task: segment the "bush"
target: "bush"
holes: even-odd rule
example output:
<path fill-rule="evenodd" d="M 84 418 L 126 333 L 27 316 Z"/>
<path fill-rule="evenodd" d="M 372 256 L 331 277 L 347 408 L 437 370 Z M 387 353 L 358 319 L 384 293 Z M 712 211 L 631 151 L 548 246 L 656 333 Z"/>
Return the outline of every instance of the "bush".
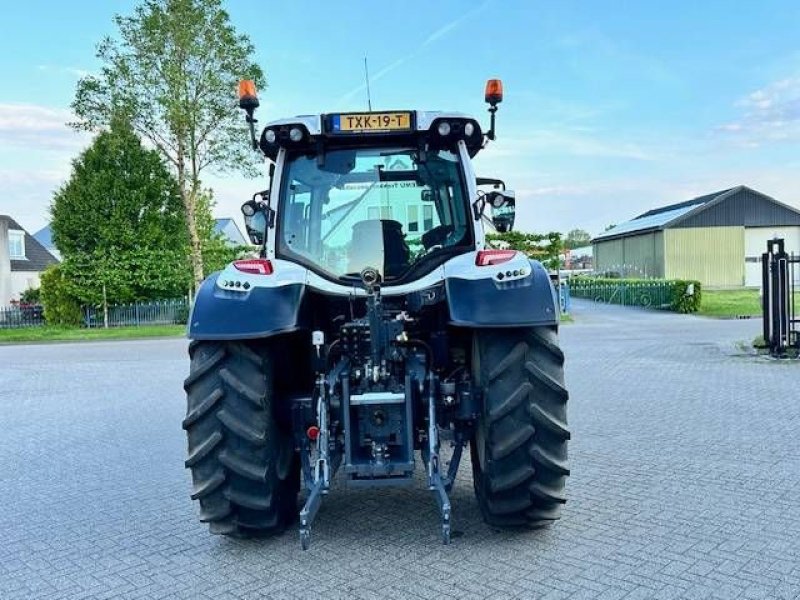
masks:
<path fill-rule="evenodd" d="M 40 288 L 29 288 L 23 292 L 20 296 L 20 303 L 33 305 L 41 303 L 41 297 Z"/>
<path fill-rule="evenodd" d="M 682 313 L 696 312 L 700 308 L 701 294 L 701 285 L 699 281 L 654 279 L 623 279 L 579 276 L 569 280 L 570 292 L 574 297 L 591 299 L 595 301 L 622 305 L 660 308 Z"/>
<path fill-rule="evenodd" d="M 685 313 L 697 312 L 700 308 L 702 296 L 701 289 L 701 285 L 699 281 L 685 280 L 671 280 L 672 290 L 671 309 L 676 312 Z"/>
<path fill-rule="evenodd" d="M 44 271 L 41 276 L 41 299 L 44 306 L 44 314 L 46 322 L 50 325 L 75 326 L 80 325 L 82 321 L 82 313 L 80 304 L 72 289 L 72 285 L 65 277 L 59 265 L 53 265 Z"/>
<path fill-rule="evenodd" d="M 175 316 L 175 324 L 186 324 L 188 321 L 190 310 L 188 303 L 186 306 L 182 306 L 176 309 Z"/>

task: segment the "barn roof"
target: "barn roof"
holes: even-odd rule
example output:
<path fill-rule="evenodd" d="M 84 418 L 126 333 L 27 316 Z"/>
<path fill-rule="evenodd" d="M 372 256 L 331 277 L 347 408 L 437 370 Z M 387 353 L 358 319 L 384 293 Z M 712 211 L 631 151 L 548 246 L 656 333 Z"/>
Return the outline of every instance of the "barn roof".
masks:
<path fill-rule="evenodd" d="M 712 226 L 717 219 L 719 225 L 730 225 L 734 224 L 753 226 L 778 224 L 785 225 L 800 223 L 800 211 L 781 203 L 770 197 L 745 186 L 739 186 L 700 196 L 690 200 L 665 206 L 647 211 L 596 236 L 592 242 L 608 240 L 661 230 L 669 227 L 704 226 Z M 716 215 L 719 209 L 709 210 L 734 197 L 725 206 L 732 204 L 738 205 L 723 215 Z M 759 208 L 762 204 L 768 205 L 770 210 Z M 772 223 L 771 220 L 782 220 L 786 222 Z M 752 215 L 757 212 L 761 213 L 761 217 Z M 754 208 L 753 202 L 759 206 Z M 701 212 L 704 216 L 698 218 Z"/>

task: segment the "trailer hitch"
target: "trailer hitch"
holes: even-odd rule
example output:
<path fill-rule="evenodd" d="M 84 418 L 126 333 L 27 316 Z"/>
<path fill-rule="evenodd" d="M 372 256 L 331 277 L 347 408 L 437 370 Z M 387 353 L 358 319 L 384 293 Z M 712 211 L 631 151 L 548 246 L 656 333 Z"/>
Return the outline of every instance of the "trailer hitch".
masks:
<path fill-rule="evenodd" d="M 429 387 L 428 396 L 428 474 L 429 483 L 428 489 L 434 492 L 441 516 L 441 531 L 443 544 L 448 545 L 451 540 L 451 504 L 447 493 L 446 484 L 441 475 L 439 452 L 440 447 L 436 416 L 436 399 L 437 379 L 433 371 L 429 371 L 428 378 Z"/>

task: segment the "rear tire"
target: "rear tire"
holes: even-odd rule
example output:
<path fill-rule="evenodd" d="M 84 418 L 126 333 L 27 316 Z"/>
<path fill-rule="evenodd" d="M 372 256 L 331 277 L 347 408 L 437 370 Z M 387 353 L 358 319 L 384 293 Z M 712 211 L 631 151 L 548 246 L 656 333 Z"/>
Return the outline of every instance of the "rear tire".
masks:
<path fill-rule="evenodd" d="M 191 497 L 200 503 L 200 521 L 208 523 L 212 533 L 240 537 L 264 536 L 281 533 L 296 517 L 299 482 L 299 463 L 295 454 L 292 436 L 279 427 L 274 416 L 273 376 L 271 360 L 263 345 L 249 342 L 195 342 L 190 343 L 190 373 L 184 384 L 188 402 L 187 415 L 182 424 L 188 436 L 188 458 L 184 464 L 192 471 L 193 488 Z"/>
<path fill-rule="evenodd" d="M 479 506 L 485 521 L 494 527 L 542 527 L 559 518 L 565 500 L 564 489 L 569 470 L 567 466 L 567 442 L 570 437 L 566 415 L 568 395 L 564 385 L 563 367 L 564 357 L 558 345 L 557 328 L 553 326 L 518 329 L 482 330 L 476 332 L 473 353 L 473 375 L 483 394 L 483 408 L 471 446 L 474 487 Z"/>

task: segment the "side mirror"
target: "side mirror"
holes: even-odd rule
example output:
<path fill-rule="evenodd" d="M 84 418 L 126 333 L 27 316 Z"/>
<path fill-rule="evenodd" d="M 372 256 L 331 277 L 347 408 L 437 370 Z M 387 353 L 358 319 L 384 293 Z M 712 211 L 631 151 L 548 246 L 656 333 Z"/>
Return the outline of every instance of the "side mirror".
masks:
<path fill-rule="evenodd" d="M 251 242 L 255 245 L 263 245 L 266 240 L 267 229 L 269 222 L 267 213 L 269 208 L 253 199 L 246 202 L 241 206 L 241 210 L 244 217 L 245 225 L 248 236 Z"/>
<path fill-rule="evenodd" d="M 495 227 L 499 233 L 507 233 L 513 229 L 515 218 L 515 193 L 511 190 L 495 190 L 486 194 L 486 202 L 491 207 L 492 221 Z"/>

